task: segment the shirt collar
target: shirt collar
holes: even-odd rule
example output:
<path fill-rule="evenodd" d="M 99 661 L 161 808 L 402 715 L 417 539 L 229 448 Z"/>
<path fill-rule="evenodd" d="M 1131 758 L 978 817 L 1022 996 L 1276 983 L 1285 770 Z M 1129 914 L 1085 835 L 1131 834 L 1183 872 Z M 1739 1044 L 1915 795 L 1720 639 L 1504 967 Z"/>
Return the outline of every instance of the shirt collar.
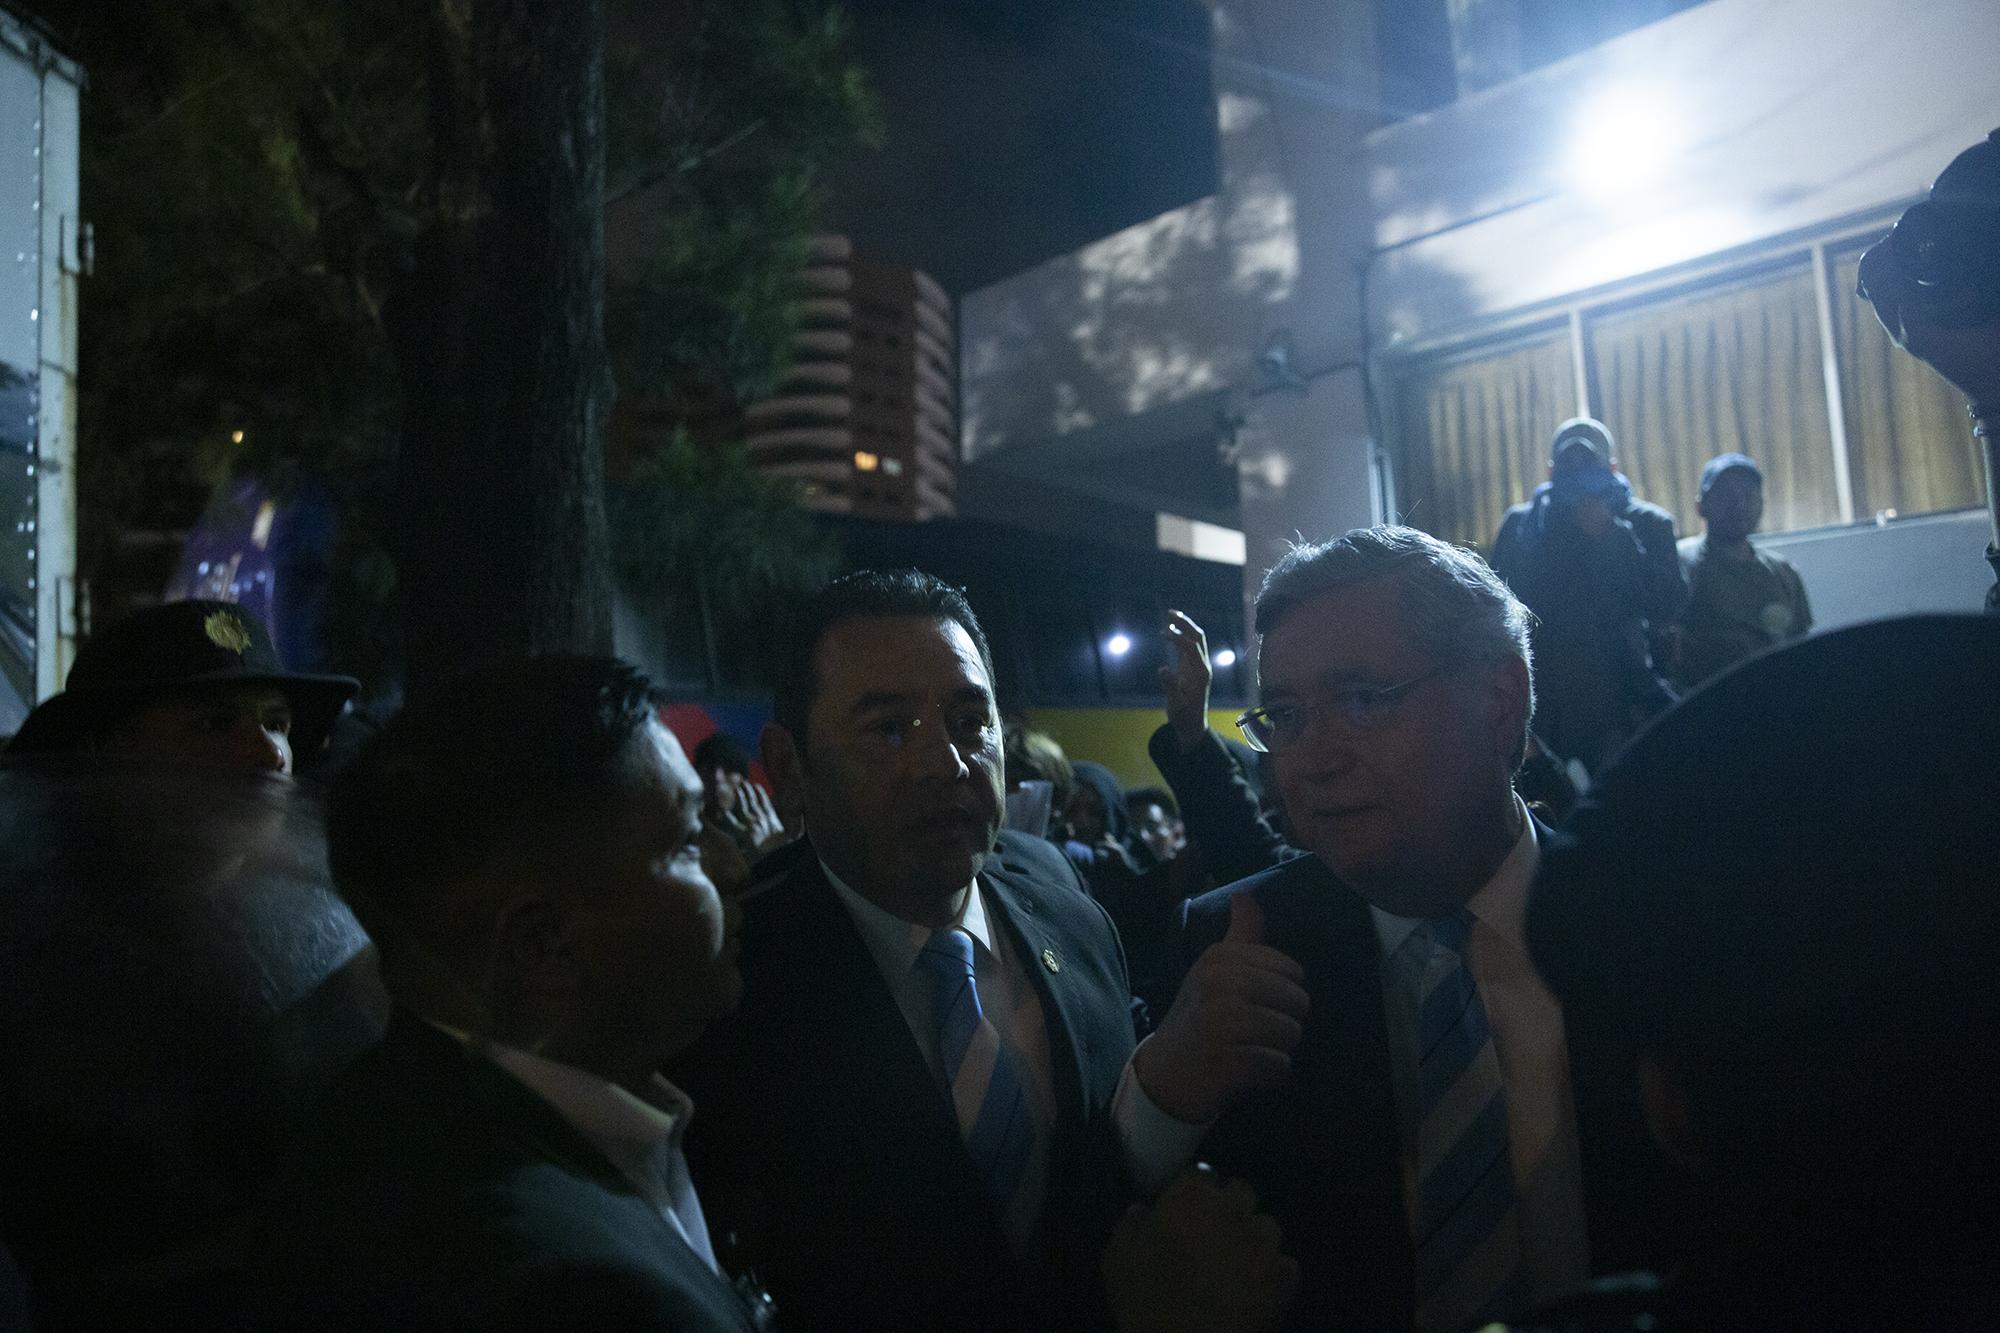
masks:
<path fill-rule="evenodd" d="M 918 953 L 934 934 L 932 928 L 897 917 L 856 892 L 822 860 L 820 865 L 828 881 L 849 912 L 883 975 L 889 978 L 904 978 L 914 967 Z M 990 929 L 976 878 L 961 893 L 960 903 L 951 921 L 942 929 L 957 928 L 965 931 L 979 947 L 993 953 Z"/>
<path fill-rule="evenodd" d="M 1466 904 L 1472 914 L 1514 948 L 1523 950 L 1526 895 L 1539 866 L 1539 846 L 1533 819 L 1519 795 L 1515 794 L 1514 801 L 1522 822 L 1522 832 L 1493 876 Z M 1394 915 L 1371 905 L 1371 911 L 1385 957 L 1392 956 L 1422 920 Z"/>
<path fill-rule="evenodd" d="M 588 1071 L 505 1045 L 489 1044 L 476 1049 L 544 1099 L 575 1129 L 622 1168 L 666 1149 L 677 1150 L 694 1108 L 688 1096 L 657 1072 L 651 1077 L 642 1096 Z M 475 1045 L 468 1033 L 428 1019 L 434 1027 L 468 1046 Z"/>

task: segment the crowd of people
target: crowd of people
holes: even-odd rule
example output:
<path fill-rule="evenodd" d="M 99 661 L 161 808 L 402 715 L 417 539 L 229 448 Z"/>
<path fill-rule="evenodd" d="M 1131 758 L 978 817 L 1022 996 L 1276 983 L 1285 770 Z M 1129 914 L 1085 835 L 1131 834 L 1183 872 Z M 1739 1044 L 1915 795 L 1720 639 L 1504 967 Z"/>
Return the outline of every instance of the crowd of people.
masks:
<path fill-rule="evenodd" d="M 1556 434 L 1549 483 L 1507 517 L 1492 562 L 1414 529 L 1379 525 L 1296 546 L 1266 575 L 1255 605 L 1259 699 L 1229 739 L 1209 727 L 1210 662 L 1201 626 L 1174 613 L 1151 756 L 1167 785 L 1125 792 L 1109 772 L 1002 718 L 987 637 L 964 593 L 919 570 L 860 570 L 806 602 L 777 649 L 772 716 L 756 748 L 718 739 L 685 754 L 645 676 L 617 659 L 552 655 L 488 667 L 421 692 L 325 767 L 322 826 L 331 881 L 369 937 L 390 1008 L 385 1027 L 299 1123 L 204 1324 L 261 1327 L 1296 1330 L 1977 1328 L 2000 1300 L 2000 1067 L 1979 1053 L 1998 1013 L 1985 944 L 2000 931 L 2000 711 L 1980 703 L 2000 675 L 2000 618 L 1915 616 L 1814 635 L 1796 574 L 1749 543 L 1760 508 L 1755 463 L 1725 454 L 1702 474 L 1704 537 L 1676 544 L 1670 519 L 1631 497 L 1602 424 L 1578 420 Z M 149 610 L 87 644 L 66 689 L 29 717 L 6 762 L 151 763 L 290 786 L 295 761 L 319 757 L 356 681 L 285 672 L 255 618 L 219 602 Z M 56 1324 L 32 1220 L 1 1198 L 0 1313 Z M 1547 760 L 1576 760 L 1588 782 L 1560 827 L 1523 790 Z"/>

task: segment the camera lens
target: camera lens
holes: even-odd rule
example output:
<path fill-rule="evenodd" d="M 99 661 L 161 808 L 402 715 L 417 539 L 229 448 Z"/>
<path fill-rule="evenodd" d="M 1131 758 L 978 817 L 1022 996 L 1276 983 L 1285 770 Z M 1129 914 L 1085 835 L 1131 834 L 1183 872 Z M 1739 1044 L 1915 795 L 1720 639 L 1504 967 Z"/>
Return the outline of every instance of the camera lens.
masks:
<path fill-rule="evenodd" d="M 1898 260 L 1905 273 L 1919 286 L 1930 288 L 1952 285 L 1959 277 L 1955 272 L 1945 226 L 1934 203 L 1922 202 L 1910 208 L 1894 228 L 1891 239 Z"/>

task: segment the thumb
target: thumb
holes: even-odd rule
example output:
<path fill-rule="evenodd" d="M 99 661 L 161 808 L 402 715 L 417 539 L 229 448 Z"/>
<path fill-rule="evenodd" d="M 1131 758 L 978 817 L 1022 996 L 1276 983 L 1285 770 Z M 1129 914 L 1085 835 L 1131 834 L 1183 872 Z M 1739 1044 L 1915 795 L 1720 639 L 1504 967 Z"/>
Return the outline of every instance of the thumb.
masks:
<path fill-rule="evenodd" d="M 1263 944 L 1265 931 L 1265 916 L 1263 908 L 1252 892 L 1238 892 L 1230 898 L 1230 922 L 1224 940 L 1250 944 Z"/>

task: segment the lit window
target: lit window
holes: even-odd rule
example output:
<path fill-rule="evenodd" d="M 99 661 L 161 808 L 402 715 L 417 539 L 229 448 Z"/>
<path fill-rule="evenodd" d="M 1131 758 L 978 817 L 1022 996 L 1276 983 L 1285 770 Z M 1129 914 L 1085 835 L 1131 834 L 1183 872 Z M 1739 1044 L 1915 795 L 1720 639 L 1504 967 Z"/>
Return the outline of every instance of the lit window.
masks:
<path fill-rule="evenodd" d="M 877 454 L 866 451 L 856 451 L 853 457 L 854 466 L 857 471 L 869 472 L 877 470 L 881 461 Z"/>

